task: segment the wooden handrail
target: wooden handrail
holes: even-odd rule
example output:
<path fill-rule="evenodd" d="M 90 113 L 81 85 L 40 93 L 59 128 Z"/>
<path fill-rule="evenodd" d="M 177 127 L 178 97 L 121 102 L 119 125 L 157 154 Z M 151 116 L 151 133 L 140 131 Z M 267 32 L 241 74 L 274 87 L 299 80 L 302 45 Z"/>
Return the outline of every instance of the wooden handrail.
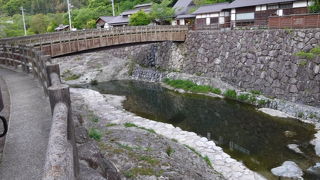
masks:
<path fill-rule="evenodd" d="M 50 55 L 44 55 L 43 46 L 50 43 L 51 52 L 54 47 L 53 44 L 56 40 L 60 49 L 63 49 L 62 46 L 67 46 L 71 49 L 70 42 L 77 41 L 77 51 L 81 51 L 78 41 L 85 41 L 85 48 L 90 49 L 89 45 L 95 40 L 99 40 L 99 46 L 101 47 L 109 45 L 113 45 L 137 42 L 150 41 L 156 34 L 165 40 L 171 40 L 175 38 L 179 38 L 183 40 L 186 37 L 184 33 L 188 30 L 188 26 L 139 26 L 137 27 L 126 27 L 114 28 L 107 30 L 91 30 L 71 32 L 66 32 L 52 33 L 22 37 L 1 39 L 0 42 L 0 63 L 17 68 L 18 66 L 22 66 L 22 70 L 27 73 L 32 72 L 34 77 L 38 78 L 39 82 L 43 87 L 45 94 L 49 96 L 50 104 L 53 118 L 46 158 L 44 175 L 43 179 L 47 180 L 52 179 L 76 179 L 79 173 L 79 165 L 76 145 L 75 143 L 74 126 L 72 116 L 71 104 L 69 86 L 61 83 L 60 74 L 60 69 L 58 64 L 52 64 Z M 158 33 L 165 33 L 169 31 L 168 38 Z M 176 32 L 184 32 L 178 37 L 174 37 Z M 0 111 L 3 106 L 2 100 L 0 97 Z M 104 36 L 106 41 L 101 41 Z M 109 44 L 109 38 L 113 41 Z"/>

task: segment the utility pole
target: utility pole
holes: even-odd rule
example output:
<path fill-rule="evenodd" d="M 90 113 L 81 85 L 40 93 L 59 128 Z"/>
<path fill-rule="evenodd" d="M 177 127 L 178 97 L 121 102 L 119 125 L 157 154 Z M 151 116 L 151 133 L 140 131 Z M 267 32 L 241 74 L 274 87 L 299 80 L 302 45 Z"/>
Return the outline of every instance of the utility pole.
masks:
<path fill-rule="evenodd" d="M 69 16 L 69 27 L 70 31 L 72 31 L 72 27 L 71 18 L 71 6 L 70 8 L 71 5 L 69 1 L 70 0 L 67 0 L 68 16 Z"/>
<path fill-rule="evenodd" d="M 26 36 L 27 35 L 26 26 L 24 14 L 24 8 L 22 7 L 20 8 L 22 12 L 23 23 L 24 29 L 24 36 Z"/>
<path fill-rule="evenodd" d="M 111 0 L 112 4 L 113 17 L 114 16 L 115 16 L 114 1 L 115 0 Z"/>

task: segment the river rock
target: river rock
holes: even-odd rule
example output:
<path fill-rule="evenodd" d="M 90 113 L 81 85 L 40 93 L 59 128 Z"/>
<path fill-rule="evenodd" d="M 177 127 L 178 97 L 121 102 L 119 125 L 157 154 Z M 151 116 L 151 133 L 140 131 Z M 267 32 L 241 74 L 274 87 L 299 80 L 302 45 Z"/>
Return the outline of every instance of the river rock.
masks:
<path fill-rule="evenodd" d="M 317 164 L 307 169 L 307 172 L 313 174 L 320 176 L 320 163 L 315 163 Z"/>
<path fill-rule="evenodd" d="M 302 171 L 295 162 L 289 161 L 285 161 L 281 166 L 271 169 L 271 172 L 275 175 L 281 177 L 292 178 L 296 179 L 300 179 L 302 177 L 303 173 Z"/>
<path fill-rule="evenodd" d="M 287 147 L 291 150 L 292 150 L 297 153 L 299 154 L 303 154 L 303 152 L 299 149 L 299 145 L 295 144 L 288 144 Z"/>
<path fill-rule="evenodd" d="M 292 137 L 296 136 L 296 132 L 290 131 L 286 131 L 285 130 L 284 135 L 289 138 Z"/>

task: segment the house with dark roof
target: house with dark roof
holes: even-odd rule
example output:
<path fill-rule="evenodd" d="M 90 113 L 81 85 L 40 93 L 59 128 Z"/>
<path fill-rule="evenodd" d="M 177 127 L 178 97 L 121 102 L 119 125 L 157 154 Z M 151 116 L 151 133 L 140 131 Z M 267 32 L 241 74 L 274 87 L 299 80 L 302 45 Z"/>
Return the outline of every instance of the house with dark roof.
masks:
<path fill-rule="evenodd" d="M 98 28 L 106 28 L 106 29 L 110 28 L 110 24 L 109 23 L 116 17 L 112 16 L 102 16 L 98 18 L 96 22 L 97 29 Z"/>
<path fill-rule="evenodd" d="M 229 26 L 230 22 L 230 9 L 228 9 L 229 3 L 225 2 L 227 3 L 219 3 L 208 5 L 203 6 L 199 7 L 195 12 L 191 13 L 196 16 L 195 19 L 195 23 L 197 26 L 210 25 L 215 25 L 218 27 L 225 27 Z"/>
<path fill-rule="evenodd" d="M 173 25 L 187 25 L 194 24 L 195 15 L 191 14 L 190 11 L 191 9 L 195 7 L 195 5 L 193 2 L 193 0 L 178 0 L 173 7 L 173 8 L 175 11 L 175 19 L 170 23 Z"/>
<path fill-rule="evenodd" d="M 148 13 L 152 10 L 151 9 L 152 4 L 150 3 L 146 4 L 139 4 L 135 6 L 134 5 L 134 9 L 128 10 L 121 13 L 120 15 L 113 18 L 108 22 L 109 25 L 113 27 L 118 26 L 125 26 L 129 24 L 129 19 L 131 15 L 141 10 L 142 10 L 147 13 Z"/>
<path fill-rule="evenodd" d="M 271 16 L 279 16 L 295 14 L 301 14 L 308 13 L 308 6 L 312 4 L 311 0 L 234 0 L 228 7 L 231 12 L 231 27 L 242 26 L 267 26 L 268 22 L 268 18 Z"/>

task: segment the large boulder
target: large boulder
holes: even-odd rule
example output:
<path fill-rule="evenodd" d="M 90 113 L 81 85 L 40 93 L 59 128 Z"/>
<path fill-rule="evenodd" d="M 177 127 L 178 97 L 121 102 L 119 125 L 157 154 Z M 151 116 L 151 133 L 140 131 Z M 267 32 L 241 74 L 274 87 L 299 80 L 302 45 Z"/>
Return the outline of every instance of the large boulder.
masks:
<path fill-rule="evenodd" d="M 281 166 L 271 169 L 271 172 L 275 175 L 281 177 L 283 177 L 295 179 L 301 179 L 302 175 L 303 177 L 303 173 L 302 171 L 295 162 L 289 161 L 285 161 Z"/>

